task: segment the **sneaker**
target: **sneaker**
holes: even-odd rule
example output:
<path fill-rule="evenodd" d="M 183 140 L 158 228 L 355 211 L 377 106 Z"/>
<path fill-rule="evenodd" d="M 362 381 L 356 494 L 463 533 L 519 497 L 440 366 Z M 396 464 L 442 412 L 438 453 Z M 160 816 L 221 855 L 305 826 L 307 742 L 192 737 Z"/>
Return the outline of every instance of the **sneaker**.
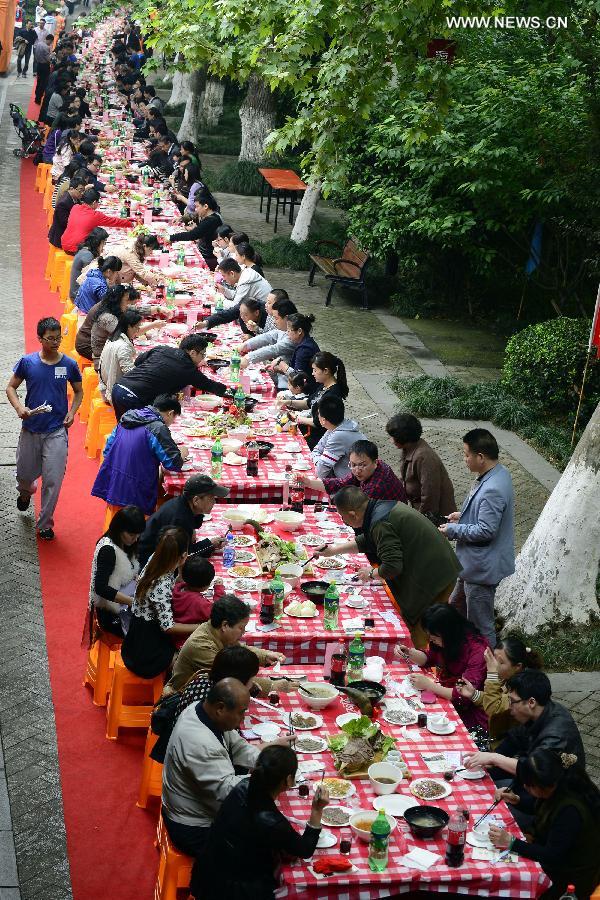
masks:
<path fill-rule="evenodd" d="M 20 494 L 17 499 L 16 503 L 18 511 L 25 511 L 29 508 L 31 500 L 31 496 L 26 494 Z"/>
<path fill-rule="evenodd" d="M 52 528 L 46 528 L 48 529 L 40 530 L 38 533 L 39 538 L 43 540 L 50 541 L 55 538 L 55 534 Z"/>

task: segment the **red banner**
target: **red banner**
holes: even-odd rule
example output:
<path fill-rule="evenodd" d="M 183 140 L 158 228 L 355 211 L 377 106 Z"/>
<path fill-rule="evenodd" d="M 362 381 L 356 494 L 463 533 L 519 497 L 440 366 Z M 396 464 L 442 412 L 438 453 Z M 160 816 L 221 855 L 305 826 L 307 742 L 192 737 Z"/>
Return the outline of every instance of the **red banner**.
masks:
<path fill-rule="evenodd" d="M 599 288 L 595 308 L 594 316 L 590 335 L 589 348 L 590 353 L 593 347 L 596 347 L 597 358 L 600 359 L 600 286 Z"/>

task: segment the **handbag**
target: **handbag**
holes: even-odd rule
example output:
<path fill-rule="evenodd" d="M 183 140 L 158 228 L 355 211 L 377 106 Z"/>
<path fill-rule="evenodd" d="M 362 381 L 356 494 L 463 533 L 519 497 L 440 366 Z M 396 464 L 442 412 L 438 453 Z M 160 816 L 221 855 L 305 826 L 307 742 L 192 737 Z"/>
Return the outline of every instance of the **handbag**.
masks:
<path fill-rule="evenodd" d="M 175 648 L 169 636 L 163 632 L 157 620 L 148 621 L 144 618 L 133 615 L 127 634 L 122 643 L 121 655 L 126 667 L 137 676 L 147 679 L 151 679 L 166 671 L 170 666 L 175 652 Z"/>

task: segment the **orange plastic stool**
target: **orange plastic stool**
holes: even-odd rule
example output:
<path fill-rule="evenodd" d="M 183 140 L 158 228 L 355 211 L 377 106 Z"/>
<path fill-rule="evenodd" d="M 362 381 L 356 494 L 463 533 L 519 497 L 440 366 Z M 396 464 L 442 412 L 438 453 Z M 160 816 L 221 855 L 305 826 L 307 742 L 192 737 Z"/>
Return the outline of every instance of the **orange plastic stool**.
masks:
<path fill-rule="evenodd" d="M 51 204 L 51 198 L 50 200 L 50 204 L 47 209 L 47 223 L 49 228 L 52 224 L 54 215 L 54 209 Z"/>
<path fill-rule="evenodd" d="M 87 367 L 83 369 L 82 376 L 83 399 L 79 409 L 79 413 L 80 421 L 85 424 L 88 420 L 94 391 L 97 387 L 99 382 L 99 377 L 92 365 L 88 363 Z M 85 362 L 81 356 L 75 359 L 81 367 L 80 361 Z"/>
<path fill-rule="evenodd" d="M 164 675 L 162 674 L 152 679 L 142 679 L 126 669 L 119 652 L 115 658 L 113 681 L 107 708 L 107 726 L 106 737 L 111 740 L 117 740 L 119 729 L 123 727 L 148 729 L 153 706 L 160 698 L 164 684 Z"/>
<path fill-rule="evenodd" d="M 62 338 L 60 348 L 61 352 L 68 354 L 72 353 L 74 349 L 77 330 L 77 313 L 64 313 L 60 318 Z"/>
<path fill-rule="evenodd" d="M 35 190 L 40 193 L 44 193 L 47 179 L 51 180 L 50 172 L 51 168 L 51 164 L 40 163 L 37 167 L 36 171 Z"/>
<path fill-rule="evenodd" d="M 106 511 L 104 523 L 104 532 L 106 532 L 112 520 L 118 511 L 122 509 L 123 507 L 116 505 L 106 504 Z"/>
<path fill-rule="evenodd" d="M 600 900 L 600 884 L 594 891 L 591 895 L 591 896 L 590 900 Z"/>
<path fill-rule="evenodd" d="M 64 263 L 63 272 L 58 288 L 61 301 L 66 305 L 67 301 L 71 304 L 71 308 L 73 308 L 73 304 L 70 300 L 70 281 L 71 271 L 73 264 L 73 257 L 67 257 Z M 65 309 L 68 313 L 70 310 Z"/>
<path fill-rule="evenodd" d="M 153 733 L 149 726 L 145 747 L 141 781 L 137 803 L 138 807 L 145 809 L 150 798 L 155 797 L 161 798 L 162 786 L 162 764 L 155 761 L 149 755 L 159 737 Z"/>
<path fill-rule="evenodd" d="M 50 277 L 50 283 L 49 287 L 50 291 L 58 291 L 59 287 L 64 271 L 65 263 L 69 257 L 63 250 L 57 250 L 55 254 Z"/>
<path fill-rule="evenodd" d="M 58 249 L 51 244 L 49 244 L 49 250 L 47 262 L 45 272 L 45 279 L 48 280 L 50 279 L 52 269 L 54 261 L 54 257 Z"/>
<path fill-rule="evenodd" d="M 43 209 L 49 213 L 49 215 L 53 217 L 54 210 L 51 202 L 53 190 L 52 178 L 47 178 L 43 194 Z"/>
<path fill-rule="evenodd" d="M 104 422 L 99 424 L 96 448 L 97 446 L 97 454 L 100 453 L 100 461 L 102 462 L 104 458 L 104 453 L 107 441 L 109 436 L 114 430 L 116 423 L 108 422 Z M 93 448 L 88 448 L 90 454 Z"/>
<path fill-rule="evenodd" d="M 113 408 L 102 399 L 92 399 L 86 433 L 85 444 L 88 457 L 92 459 L 96 458 L 101 447 L 101 426 L 110 426 L 109 431 L 104 430 L 104 435 L 109 434 L 117 425 L 116 419 Z"/>
<path fill-rule="evenodd" d="M 89 367 L 93 367 L 92 361 L 81 356 L 79 354 L 75 349 L 71 354 L 72 358 L 76 361 L 81 372 L 83 373 L 85 369 Z"/>
<path fill-rule="evenodd" d="M 102 707 L 107 705 L 108 696 L 111 690 L 116 653 L 120 647 L 122 640 L 117 636 L 101 632 L 100 636 L 90 649 L 88 653 L 85 676 L 82 684 L 91 686 L 93 691 L 93 704 Z"/>
<path fill-rule="evenodd" d="M 181 853 L 175 849 L 162 822 L 162 815 L 159 820 L 157 831 L 157 845 L 160 854 L 158 874 L 154 894 L 154 900 L 177 900 L 177 889 L 185 889 L 189 887 L 194 860 L 191 856 Z"/>

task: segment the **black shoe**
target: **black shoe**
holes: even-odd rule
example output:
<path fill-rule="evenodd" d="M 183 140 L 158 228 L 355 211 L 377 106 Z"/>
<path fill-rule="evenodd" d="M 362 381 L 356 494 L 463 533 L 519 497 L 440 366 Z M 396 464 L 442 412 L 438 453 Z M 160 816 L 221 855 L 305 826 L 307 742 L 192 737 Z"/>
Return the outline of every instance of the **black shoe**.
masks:
<path fill-rule="evenodd" d="M 43 540 L 50 541 L 55 538 L 55 534 L 52 528 L 47 528 L 49 529 L 40 530 L 38 533 L 39 538 Z"/>
<path fill-rule="evenodd" d="M 31 495 L 19 495 L 16 502 L 17 508 L 20 511 L 25 511 L 29 508 L 31 500 Z"/>

